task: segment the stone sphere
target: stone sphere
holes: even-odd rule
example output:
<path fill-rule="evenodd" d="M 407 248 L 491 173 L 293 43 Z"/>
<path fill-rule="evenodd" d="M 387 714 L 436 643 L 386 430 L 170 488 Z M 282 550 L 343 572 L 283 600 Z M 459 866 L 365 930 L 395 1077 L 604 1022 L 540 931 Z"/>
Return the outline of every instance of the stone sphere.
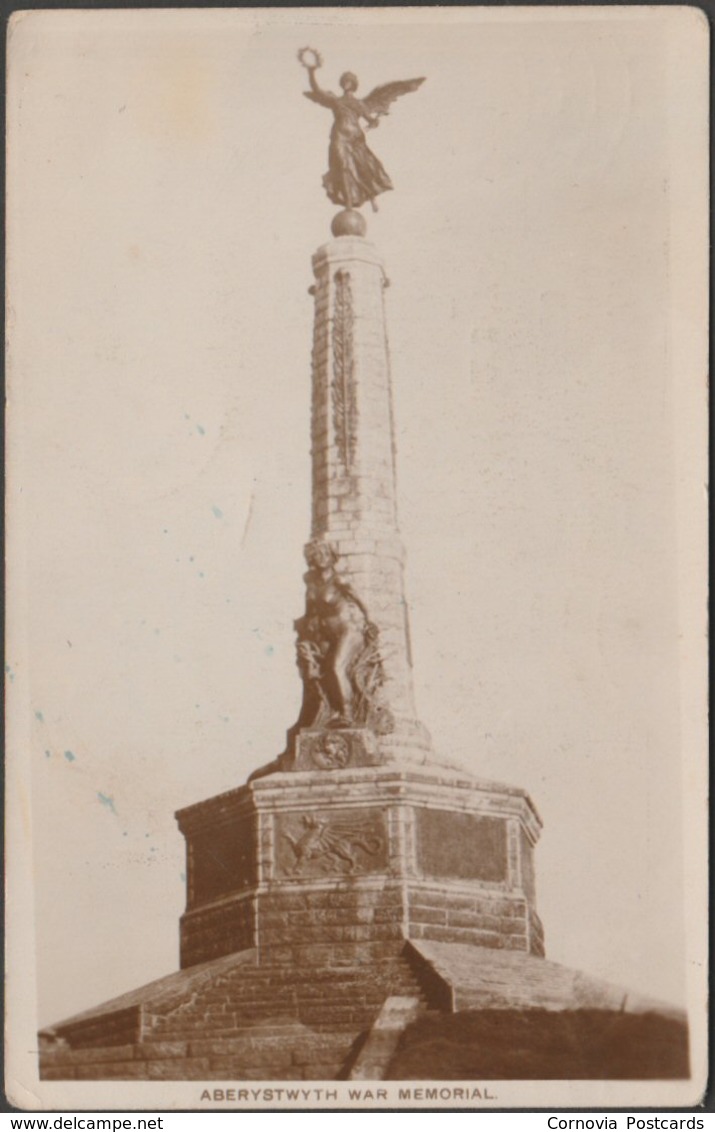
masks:
<path fill-rule="evenodd" d="M 331 231 L 334 237 L 345 236 L 355 236 L 362 237 L 366 234 L 367 225 L 365 220 L 361 213 L 352 209 L 345 209 L 337 214 L 333 219 L 331 225 Z"/>

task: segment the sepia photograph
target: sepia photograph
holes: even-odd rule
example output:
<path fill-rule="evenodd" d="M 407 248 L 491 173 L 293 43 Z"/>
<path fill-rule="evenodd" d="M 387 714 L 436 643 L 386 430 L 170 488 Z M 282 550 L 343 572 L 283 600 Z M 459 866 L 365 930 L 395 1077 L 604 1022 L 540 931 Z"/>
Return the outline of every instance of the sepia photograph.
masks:
<path fill-rule="evenodd" d="M 16 12 L 9 23 L 7 106 L 7 993 L 6 1096 L 19 1110 L 454 1109 L 689 1106 L 699 1104 L 707 1083 L 707 469 L 709 24 L 699 9 L 667 6 L 492 8 L 103 9 Z"/>

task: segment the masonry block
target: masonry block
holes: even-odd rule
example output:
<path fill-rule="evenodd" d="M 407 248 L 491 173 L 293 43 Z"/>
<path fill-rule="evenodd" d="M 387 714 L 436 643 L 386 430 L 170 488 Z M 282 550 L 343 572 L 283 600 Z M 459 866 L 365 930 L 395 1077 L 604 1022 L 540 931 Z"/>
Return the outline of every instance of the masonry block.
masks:
<path fill-rule="evenodd" d="M 541 824 L 525 792 L 439 770 L 356 765 L 343 768 L 277 773 L 179 812 L 177 817 L 187 842 L 187 908 L 181 922 L 182 966 L 186 967 L 254 947 L 262 962 L 326 964 L 366 961 L 412 937 L 543 954 L 543 935 L 534 904 L 532 852 Z M 297 754 L 309 767 L 314 758 L 309 742 L 302 740 Z"/>

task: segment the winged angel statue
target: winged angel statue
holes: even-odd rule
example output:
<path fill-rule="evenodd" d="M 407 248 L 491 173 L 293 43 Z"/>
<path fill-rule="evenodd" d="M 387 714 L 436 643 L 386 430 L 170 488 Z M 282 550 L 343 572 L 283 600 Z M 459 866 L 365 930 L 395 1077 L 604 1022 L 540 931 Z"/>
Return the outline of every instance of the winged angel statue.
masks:
<path fill-rule="evenodd" d="M 303 48 L 298 54 L 299 59 L 308 72 L 310 90 L 303 93 L 305 97 L 333 111 L 334 118 L 329 147 L 329 172 L 322 178 L 329 200 L 348 209 L 357 208 L 369 200 L 374 211 L 377 211 L 376 196 L 393 188 L 391 180 L 380 162 L 367 145 L 361 122 L 365 119 L 368 130 L 379 125 L 379 118 L 388 114 L 390 105 L 396 98 L 418 89 L 425 78 L 391 82 L 377 87 L 364 99 L 357 98 L 358 79 L 352 72 L 346 72 L 340 77 L 341 96 L 322 89 L 316 79 L 316 72 L 322 64 L 322 58 L 313 48 Z"/>

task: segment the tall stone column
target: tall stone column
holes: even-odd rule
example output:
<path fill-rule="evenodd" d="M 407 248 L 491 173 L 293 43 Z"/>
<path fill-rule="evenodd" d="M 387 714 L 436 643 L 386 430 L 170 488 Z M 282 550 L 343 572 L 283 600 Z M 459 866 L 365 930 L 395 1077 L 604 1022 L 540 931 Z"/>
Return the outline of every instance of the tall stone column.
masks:
<path fill-rule="evenodd" d="M 299 722 L 289 735 L 288 757 L 281 769 L 305 769 L 392 762 L 425 763 L 431 748 L 428 732 L 416 719 L 407 609 L 403 579 L 404 551 L 397 524 L 394 427 L 389 357 L 383 295 L 388 282 L 382 261 L 373 245 L 359 235 L 345 234 L 322 246 L 313 257 L 315 310 L 312 389 L 312 541 L 307 545 L 306 616 L 297 622 L 299 663 L 305 684 L 305 701 Z"/>

